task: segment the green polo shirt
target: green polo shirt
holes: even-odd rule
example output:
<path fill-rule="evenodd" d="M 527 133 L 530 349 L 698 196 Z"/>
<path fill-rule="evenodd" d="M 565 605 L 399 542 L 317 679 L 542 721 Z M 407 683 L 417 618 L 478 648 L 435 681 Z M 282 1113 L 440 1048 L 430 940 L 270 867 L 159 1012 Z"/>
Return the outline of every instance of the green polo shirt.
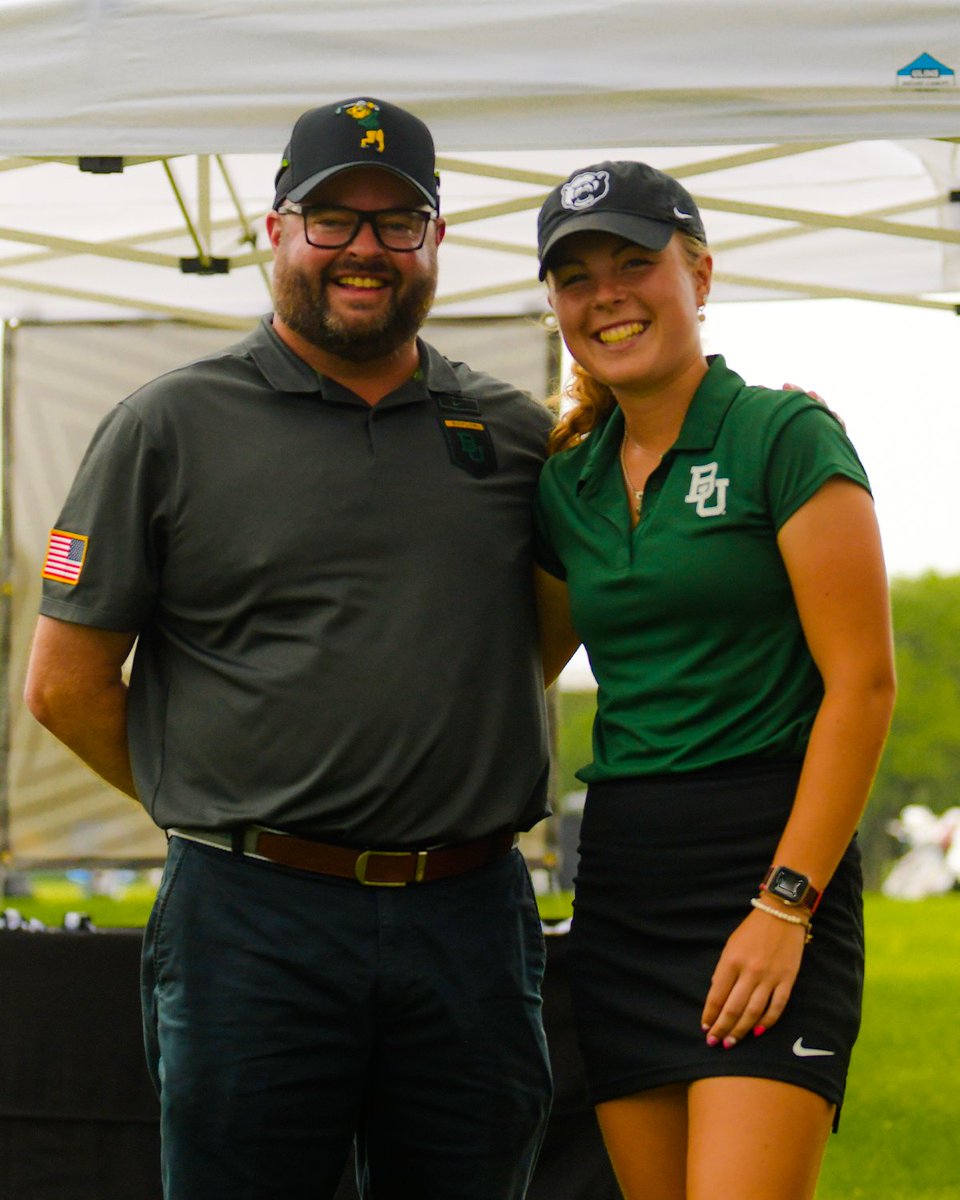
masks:
<path fill-rule="evenodd" d="M 244 342 L 156 379 L 113 409 L 94 437 L 56 526 L 86 550 L 76 580 L 45 579 L 41 612 L 58 619 L 139 634 L 129 693 L 129 739 L 138 796 L 159 825 L 217 828 L 256 821 L 356 845 L 418 845 L 472 838 L 505 826 L 526 829 L 544 814 L 548 756 L 532 584 L 532 503 L 552 418 L 545 408 L 509 385 L 446 359 L 423 343 L 419 373 L 373 407 L 315 371 L 285 347 L 266 320 Z"/>
<path fill-rule="evenodd" d="M 868 488 L 867 475 L 836 417 L 805 394 L 750 387 L 716 355 L 694 397 L 676 442 L 647 482 L 641 519 L 631 530 L 618 455 L 625 425 L 619 408 L 580 445 L 550 458 L 541 476 L 537 507 L 539 563 L 568 584 L 573 622 L 585 643 L 599 688 L 592 763 L 578 774 L 586 782 L 616 777 L 707 768 L 742 757 L 801 758 L 822 696 L 822 681 L 807 648 L 776 539 L 777 531 L 827 480 L 840 475 Z"/>

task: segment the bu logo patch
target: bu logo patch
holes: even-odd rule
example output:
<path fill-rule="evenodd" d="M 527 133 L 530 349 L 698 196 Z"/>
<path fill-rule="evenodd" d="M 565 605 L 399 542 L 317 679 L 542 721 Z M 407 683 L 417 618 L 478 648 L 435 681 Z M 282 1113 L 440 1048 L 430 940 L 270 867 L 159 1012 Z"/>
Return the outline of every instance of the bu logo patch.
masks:
<path fill-rule="evenodd" d="M 730 478 L 718 478 L 718 463 L 712 463 L 691 467 L 691 481 L 688 493 L 684 498 L 686 503 L 695 504 L 698 516 L 705 518 L 726 514 L 726 496 Z"/>
<path fill-rule="evenodd" d="M 441 418 L 441 426 L 443 430 L 452 462 L 457 466 L 477 478 L 483 478 L 497 470 L 496 454 L 491 436 L 485 424 L 481 422 L 461 419 Z"/>

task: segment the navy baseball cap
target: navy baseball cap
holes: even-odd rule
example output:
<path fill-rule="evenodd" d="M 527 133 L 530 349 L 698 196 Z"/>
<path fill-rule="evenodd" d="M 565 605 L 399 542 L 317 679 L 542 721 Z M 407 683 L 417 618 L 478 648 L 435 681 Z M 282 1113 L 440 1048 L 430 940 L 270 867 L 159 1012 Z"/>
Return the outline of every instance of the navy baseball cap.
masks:
<path fill-rule="evenodd" d="M 676 179 L 646 164 L 630 161 L 606 161 L 578 170 L 548 195 L 541 208 L 538 219 L 538 252 L 541 280 L 545 277 L 550 254 L 562 239 L 575 232 L 592 231 L 612 233 L 651 250 L 662 250 L 677 229 L 707 241 L 700 213 L 692 197 Z"/>
<path fill-rule="evenodd" d="M 420 119 L 396 105 L 369 97 L 358 97 L 312 109 L 302 114 L 295 124 L 275 180 L 275 210 L 285 200 L 300 201 L 322 182 L 347 169 L 363 166 L 376 166 L 409 181 L 434 209 L 439 210 L 439 180 L 435 163 L 435 148 L 429 129 Z"/>

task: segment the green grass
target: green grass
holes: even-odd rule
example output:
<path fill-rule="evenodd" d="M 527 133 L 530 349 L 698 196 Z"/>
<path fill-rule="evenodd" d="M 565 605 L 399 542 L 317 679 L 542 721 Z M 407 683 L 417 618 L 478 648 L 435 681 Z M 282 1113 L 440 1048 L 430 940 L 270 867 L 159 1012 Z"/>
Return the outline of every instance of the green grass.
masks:
<path fill-rule="evenodd" d="M 54 929 L 61 926 L 65 912 L 74 911 L 89 915 L 95 926 L 104 928 L 115 927 L 140 927 L 145 925 L 155 896 L 155 888 L 146 881 L 138 881 L 125 888 L 119 896 L 88 896 L 80 885 L 60 876 L 38 876 L 32 881 L 34 894 L 30 897 L 13 897 L 4 901 L 4 907 L 14 908 L 25 918 L 36 918 Z"/>
<path fill-rule="evenodd" d="M 853 1057 L 840 1131 L 829 1144 L 816 1200 L 959 1200 L 960 1174 L 956 1159 L 960 1073 L 957 1015 L 960 1010 L 960 892 L 945 896 L 905 903 L 870 894 L 866 906 L 868 957 L 863 1026 Z"/>
<path fill-rule="evenodd" d="M 537 897 L 539 911 L 542 920 L 549 922 L 555 922 L 564 920 L 570 917 L 572 913 L 572 905 L 573 893 L 566 891 L 559 891 L 545 893 Z"/>
<path fill-rule="evenodd" d="M 816 1200 L 960 1200 L 960 1175 L 955 1152 L 960 1104 L 960 1040 L 957 1017 L 960 1012 L 960 891 L 917 902 L 894 901 L 871 893 L 866 900 L 868 963 L 862 1031 L 854 1053 L 840 1133 L 830 1139 Z M 138 881 L 117 898 L 87 897 L 78 886 L 62 879 L 35 880 L 35 897 L 5 901 L 7 905 L 58 927 L 66 910 L 86 911 L 100 927 L 144 925 L 154 895 L 148 883 Z M 543 918 L 553 921 L 569 914 L 570 894 L 553 893 L 540 898 Z"/>

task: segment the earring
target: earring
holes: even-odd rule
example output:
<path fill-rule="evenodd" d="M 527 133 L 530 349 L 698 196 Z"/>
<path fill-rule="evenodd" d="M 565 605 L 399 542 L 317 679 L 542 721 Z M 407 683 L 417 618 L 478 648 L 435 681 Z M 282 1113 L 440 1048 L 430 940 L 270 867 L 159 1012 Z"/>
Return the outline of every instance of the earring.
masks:
<path fill-rule="evenodd" d="M 698 307 L 697 313 L 698 321 L 701 323 L 705 321 L 705 305 L 701 303 Z"/>

